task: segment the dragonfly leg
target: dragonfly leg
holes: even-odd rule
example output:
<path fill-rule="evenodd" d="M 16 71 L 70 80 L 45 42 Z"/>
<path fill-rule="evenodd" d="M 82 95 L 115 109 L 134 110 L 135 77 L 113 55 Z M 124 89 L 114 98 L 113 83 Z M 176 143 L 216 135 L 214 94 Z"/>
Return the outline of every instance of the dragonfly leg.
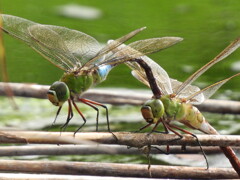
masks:
<path fill-rule="evenodd" d="M 86 118 L 84 117 L 82 113 L 77 106 L 73 99 L 71 99 L 73 105 L 79 114 L 82 118 L 84 122 L 74 133 L 74 137 L 78 131 L 84 126 L 86 122 Z"/>
<path fill-rule="evenodd" d="M 169 155 L 169 151 L 165 152 L 165 151 L 155 146 L 150 146 L 153 148 L 166 155 Z"/>
<path fill-rule="evenodd" d="M 160 122 L 162 121 L 160 118 L 159 120 L 155 125 L 149 134 L 153 133 L 152 132 L 162 133 L 166 134 L 164 133 L 168 133 L 165 128 L 165 132 L 160 132 L 155 130 Z M 148 124 L 140 128 L 139 130 L 133 132 L 136 133 L 142 131 L 142 130 L 147 128 L 152 125 L 152 123 L 148 123 Z"/>
<path fill-rule="evenodd" d="M 150 133 L 147 134 L 149 135 L 154 132 L 155 132 L 155 130 L 159 124 L 159 123 L 163 120 L 159 119 L 156 124 L 155 124 L 153 128 L 150 132 Z"/>
<path fill-rule="evenodd" d="M 99 114 L 98 109 L 94 106 L 93 105 L 93 104 L 96 105 L 100 106 L 104 108 L 105 108 L 106 112 L 107 123 L 108 131 L 111 132 L 110 127 L 109 119 L 109 115 L 107 106 L 104 105 L 100 103 L 87 99 L 79 98 L 79 101 L 83 102 L 83 103 L 88 105 L 93 108 L 97 111 L 97 122 L 96 131 L 98 131 L 98 118 Z"/>
<path fill-rule="evenodd" d="M 56 122 L 56 120 L 62 108 L 62 106 L 60 106 L 57 111 L 55 118 L 51 126 L 53 126 Z"/>
<path fill-rule="evenodd" d="M 180 137 L 169 141 L 170 142 L 176 141 L 181 139 L 183 136 L 177 132 L 175 131 L 171 128 L 170 128 L 168 123 L 167 123 L 163 120 L 162 119 L 162 123 L 166 132 L 169 133 L 169 130 L 173 132 Z M 166 148 L 168 149 L 166 150 L 168 154 L 169 152 L 170 154 L 170 147 L 168 144 Z"/>
<path fill-rule="evenodd" d="M 194 134 L 177 126 L 168 124 L 169 126 L 168 127 L 170 131 L 171 130 L 171 131 L 175 133 L 177 131 L 174 132 L 173 129 L 171 129 L 173 128 L 178 129 L 179 130 L 194 137 L 196 140 L 198 144 L 203 155 L 206 162 L 207 168 L 205 169 L 209 169 L 209 166 L 207 158 L 205 153 L 202 148 L 202 146 L 199 140 L 198 141 L 198 137 Z M 178 132 L 177 136 L 179 134 Z M 172 128 L 170 128 L 169 127 L 172 127 Z M 182 134 L 181 137 L 182 139 Z"/>
<path fill-rule="evenodd" d="M 96 124 L 96 130 L 98 133 L 98 129 L 99 115 L 99 109 L 93 105 L 85 101 L 82 101 L 82 99 L 79 99 L 81 102 L 91 107 L 95 110 L 97 111 Z"/>
<path fill-rule="evenodd" d="M 69 104 L 68 109 L 68 114 L 67 119 L 64 125 L 62 126 L 61 127 L 61 132 L 65 131 L 65 130 L 73 116 L 73 114 L 71 101 L 69 98 L 68 102 L 68 106 Z"/>
<path fill-rule="evenodd" d="M 139 130 L 133 132 L 136 133 L 137 133 L 143 130 L 144 129 L 145 129 L 153 124 L 149 123 L 148 124 L 140 128 Z"/>
<path fill-rule="evenodd" d="M 151 133 L 154 132 L 164 134 L 168 134 L 169 132 L 165 125 L 164 126 L 163 119 L 160 118 L 156 124 L 153 128 Z M 159 131 L 155 130 L 160 122 L 163 124 L 164 129 L 163 133 L 162 131 Z"/>
<path fill-rule="evenodd" d="M 62 108 L 62 106 L 60 106 L 57 111 L 54 121 L 53 121 L 51 126 L 46 129 L 48 130 L 53 127 L 60 112 Z"/>

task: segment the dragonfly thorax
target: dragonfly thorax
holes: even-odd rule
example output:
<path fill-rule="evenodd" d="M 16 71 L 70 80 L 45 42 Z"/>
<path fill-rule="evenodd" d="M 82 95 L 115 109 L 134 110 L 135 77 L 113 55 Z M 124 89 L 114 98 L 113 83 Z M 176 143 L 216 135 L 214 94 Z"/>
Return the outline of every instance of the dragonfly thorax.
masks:
<path fill-rule="evenodd" d="M 81 95 L 84 91 L 88 90 L 93 84 L 94 86 L 94 79 L 91 73 L 92 72 L 84 71 L 86 73 L 80 73 L 76 74 L 75 72 L 68 72 L 64 73 L 60 80 L 60 81 L 65 83 L 68 87 L 71 96 Z"/>
<path fill-rule="evenodd" d="M 52 104 L 53 104 L 57 106 L 62 106 L 63 103 L 68 100 L 70 96 L 70 92 L 68 86 L 63 82 L 57 81 L 53 83 L 47 93 L 48 97 L 48 98 Z"/>
<path fill-rule="evenodd" d="M 161 100 L 159 99 L 153 99 L 146 101 L 143 105 L 141 109 L 142 115 L 147 122 L 152 124 L 153 123 L 157 123 L 158 120 L 163 117 L 165 110 L 164 111 L 164 106 Z"/>

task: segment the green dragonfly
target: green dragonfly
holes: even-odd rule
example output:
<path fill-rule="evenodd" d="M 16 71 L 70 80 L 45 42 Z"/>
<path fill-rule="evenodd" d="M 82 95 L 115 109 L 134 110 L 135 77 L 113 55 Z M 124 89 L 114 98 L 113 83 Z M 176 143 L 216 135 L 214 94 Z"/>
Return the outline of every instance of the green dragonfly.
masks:
<path fill-rule="evenodd" d="M 132 75 L 141 82 L 151 88 L 153 94 L 153 98 L 145 102 L 142 107 L 141 110 L 142 115 L 148 124 L 140 129 L 141 130 L 153 125 L 154 125 L 152 132 L 154 132 L 159 124 L 162 123 L 166 132 L 172 131 L 181 138 L 183 138 L 181 134 L 173 129 L 176 129 L 193 136 L 197 138 L 195 135 L 177 126 L 172 122 L 177 121 L 185 125 L 190 128 L 199 130 L 207 134 L 213 134 L 217 135 L 219 134 L 207 121 L 200 111 L 194 105 L 200 104 L 205 100 L 209 98 L 224 84 L 235 77 L 240 76 L 240 72 L 230 77 L 215 83 L 201 90 L 201 89 L 196 86 L 191 85 L 197 78 L 212 66 L 225 58 L 235 51 L 240 45 L 240 37 L 234 41 L 213 59 L 194 73 L 183 83 L 169 77 L 166 71 L 158 64 L 146 56 L 143 56 L 133 61 L 125 60 L 123 59 L 119 61 L 104 62 L 104 63 L 113 64 L 126 63 L 132 70 Z M 221 149 L 229 160 L 233 167 L 240 176 L 240 162 L 231 147 L 220 147 Z M 124 48 L 124 43 L 118 49 Z"/>
<path fill-rule="evenodd" d="M 81 98 L 81 94 L 91 87 L 100 83 L 105 80 L 109 72 L 115 65 L 107 65 L 109 64 L 100 65 L 100 63 L 120 59 L 127 60 L 137 58 L 146 54 L 153 53 L 171 46 L 182 40 L 176 37 L 154 38 L 131 42 L 127 48 L 123 48 L 118 52 L 113 53 L 114 50 L 123 43 L 145 29 L 145 27 L 135 30 L 113 41 L 102 48 L 96 39 L 82 32 L 62 27 L 50 25 L 43 25 L 15 16 L 2 14 L 3 26 L 2 30 L 8 34 L 24 42 L 57 67 L 63 70 L 64 73 L 60 80 L 53 83 L 48 91 L 47 95 L 52 104 L 59 106 L 55 119 L 53 123 L 54 124 L 60 112 L 64 102 L 68 101 L 68 114 L 66 123 L 62 126 L 61 130 L 66 128 L 73 115 L 73 106 L 82 118 L 84 122 L 75 132 L 76 133 L 83 127 L 86 122 L 85 117 L 77 106 L 74 100 L 77 100 L 91 107 L 97 111 L 97 118 L 96 129 L 98 132 L 98 108 L 94 105 L 99 105 L 106 109 L 106 114 L 108 129 L 109 133 L 110 131 L 108 114 L 108 110 L 106 106 L 100 103 L 86 99 Z M 134 50 L 129 51 L 129 47 Z"/>

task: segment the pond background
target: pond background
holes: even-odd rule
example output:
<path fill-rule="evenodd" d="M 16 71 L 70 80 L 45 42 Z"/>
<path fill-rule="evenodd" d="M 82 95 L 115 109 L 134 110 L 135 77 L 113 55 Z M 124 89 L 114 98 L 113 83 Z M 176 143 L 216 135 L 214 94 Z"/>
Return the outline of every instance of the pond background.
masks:
<path fill-rule="evenodd" d="M 166 70 L 170 77 L 183 81 L 195 71 L 213 58 L 235 39 L 240 36 L 240 2 L 235 0 L 184 0 L 180 1 L 168 0 L 159 1 L 153 0 L 114 0 L 116 1 L 108 0 L 101 1 L 95 0 L 75 0 L 70 1 L 66 0 L 37 1 L 31 0 L 0 0 L 0 6 L 3 13 L 22 17 L 38 23 L 63 26 L 84 32 L 96 38 L 99 42 L 104 44 L 110 39 L 115 39 L 122 36 L 135 29 L 145 26 L 148 28 L 129 41 L 130 42 L 147 38 L 169 36 L 176 36 L 184 38 L 184 41 L 170 48 L 150 56 Z M 8 71 L 11 82 L 27 82 L 50 85 L 55 81 L 59 79 L 63 72 L 47 61 L 30 48 L 21 42 L 6 35 L 4 35 Z M 50 126 L 55 115 L 56 109 L 46 100 L 42 100 L 15 98 L 20 108 L 20 111 L 13 111 L 11 107 L 5 105 L 9 103 L 7 99 L 1 98 L 0 109 L 1 107 L 1 125 L 13 128 L 40 130 Z M 238 50 L 226 59 L 213 67 L 201 76 L 194 84 L 203 87 L 228 77 L 240 71 L 240 51 Z M 111 121 L 115 130 L 127 131 L 132 129 L 132 131 L 136 130 L 135 123 L 138 123 L 140 128 L 144 124 L 139 111 L 139 107 L 134 107 L 126 106 L 116 107 L 109 105 L 110 111 Z M 97 87 L 117 87 L 146 89 L 146 87 L 132 77 L 128 68 L 124 65 L 120 65 L 111 71 L 107 80 Z M 229 115 L 220 115 L 205 113 L 208 119 L 214 127 L 224 134 L 239 134 L 240 130 L 239 123 L 239 116 Z M 61 15 L 57 9 L 61 6 L 71 4 L 87 6 L 95 9 L 98 14 L 93 18 L 88 15 L 84 18 L 72 18 Z M 219 98 L 236 100 L 240 100 L 239 87 L 240 78 L 238 77 L 231 80 L 218 91 L 214 98 Z M 94 131 L 95 127 L 95 112 L 83 105 L 79 105 L 86 115 L 88 122 L 83 131 Z M 64 114 L 65 109 L 60 115 L 58 123 L 63 123 L 66 117 Z M 143 162 L 140 160 L 126 159 L 130 157 L 128 156 L 123 158 L 125 162 Z M 72 122 L 79 125 L 79 119 L 75 118 Z M 104 110 L 102 110 L 102 116 L 104 119 Z M 185 161 L 185 164 L 191 164 L 191 162 Z M 59 127 L 52 129 L 58 131 Z M 73 131 L 78 126 L 73 126 Z M 204 159 L 202 164 L 204 167 Z"/>

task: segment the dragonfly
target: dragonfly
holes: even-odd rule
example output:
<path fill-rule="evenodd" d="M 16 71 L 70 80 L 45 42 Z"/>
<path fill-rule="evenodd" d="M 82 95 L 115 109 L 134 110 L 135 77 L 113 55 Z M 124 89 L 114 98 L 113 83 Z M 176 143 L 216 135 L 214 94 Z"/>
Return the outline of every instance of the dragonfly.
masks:
<path fill-rule="evenodd" d="M 124 63 L 132 69 L 132 74 L 136 79 L 151 88 L 153 95 L 152 99 L 148 100 L 142 105 L 141 110 L 142 115 L 148 124 L 143 127 L 139 130 L 142 130 L 152 125 L 154 125 L 151 132 L 154 132 L 160 123 L 162 123 L 166 133 L 170 131 L 176 134 L 181 138 L 184 137 L 175 130 L 178 130 L 191 135 L 197 138 L 196 135 L 177 126 L 174 122 L 175 121 L 179 122 L 192 129 L 195 129 L 207 134 L 220 135 L 213 126 L 212 127 L 195 105 L 200 104 L 210 97 L 224 84 L 235 77 L 240 76 L 240 73 L 239 73 L 201 89 L 197 86 L 191 85 L 194 81 L 212 66 L 226 58 L 236 50 L 240 45 L 240 37 L 234 41 L 214 58 L 190 76 L 187 80 L 183 82 L 170 78 L 167 73 L 162 67 L 147 56 L 143 56 L 134 60 L 127 60 L 123 59 L 109 62 L 109 64 L 117 64 Z M 223 152 L 228 159 L 240 177 L 240 161 L 234 152 L 231 147 L 220 147 Z M 122 44 L 119 48 L 124 48 L 124 44 Z"/>
<path fill-rule="evenodd" d="M 10 15 L 1 14 L 3 25 L 2 30 L 9 35 L 22 41 L 32 48 L 58 68 L 64 71 L 64 73 L 60 79 L 51 85 L 47 93 L 48 98 L 52 104 L 59 107 L 56 114 L 53 124 L 54 124 L 61 110 L 64 103 L 68 101 L 68 113 L 66 123 L 61 128 L 61 130 L 66 128 L 73 116 L 73 107 L 74 107 L 83 120 L 83 124 L 75 131 L 74 135 L 85 125 L 86 119 L 76 104 L 75 100 L 77 100 L 91 107 L 97 111 L 96 124 L 96 131 L 98 131 L 98 125 L 99 111 L 97 106 L 105 107 L 108 131 L 111 132 L 109 123 L 108 108 L 103 104 L 87 99 L 81 98 L 82 93 L 94 86 L 104 81 L 112 68 L 116 66 L 107 63 L 103 65 L 99 64 L 108 61 L 112 61 L 120 58 L 126 60 L 132 59 L 162 50 L 175 44 L 182 39 L 177 37 L 153 38 L 136 41 L 129 44 L 127 48 L 122 48 L 119 52 L 113 53 L 114 49 L 140 32 L 145 29 L 145 27 L 137 29 L 115 40 L 103 47 L 101 47 L 98 41 L 94 38 L 82 32 L 58 26 L 50 25 L 44 25 L 22 18 Z M 133 50 L 128 53 L 130 48 Z"/>

